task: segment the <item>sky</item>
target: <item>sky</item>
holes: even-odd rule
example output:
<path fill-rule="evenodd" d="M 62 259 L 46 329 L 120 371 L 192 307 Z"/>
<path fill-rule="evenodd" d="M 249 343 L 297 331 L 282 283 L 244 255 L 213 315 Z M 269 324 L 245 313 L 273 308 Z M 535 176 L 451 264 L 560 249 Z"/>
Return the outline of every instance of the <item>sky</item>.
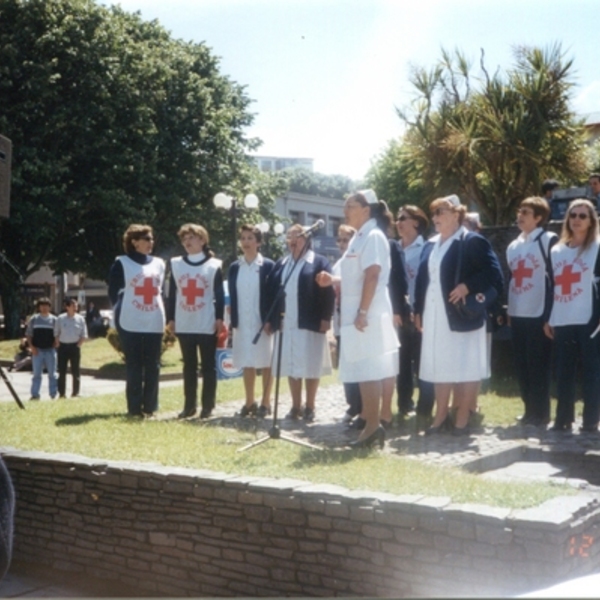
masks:
<path fill-rule="evenodd" d="M 402 135 L 402 123 L 395 110 L 408 107 L 415 94 L 409 80 L 413 67 L 431 68 L 440 58 L 441 49 L 459 49 L 472 61 L 474 77 L 480 76 L 479 61 L 481 49 L 485 51 L 485 66 L 490 73 L 514 66 L 514 47 L 526 45 L 547 48 L 559 42 L 567 57 L 573 60 L 572 107 L 581 116 L 600 111 L 600 33 L 598 25 L 599 0 L 364 0 L 114 0 L 102 4 L 120 4 L 125 11 L 140 12 L 145 21 L 157 19 L 175 38 L 206 44 L 220 60 L 220 71 L 245 88 L 256 120 L 246 133 L 263 141 L 259 155 L 313 158 L 315 171 L 328 174 L 342 174 L 358 180 L 364 176 L 375 158 L 383 152 L 390 140 Z"/>

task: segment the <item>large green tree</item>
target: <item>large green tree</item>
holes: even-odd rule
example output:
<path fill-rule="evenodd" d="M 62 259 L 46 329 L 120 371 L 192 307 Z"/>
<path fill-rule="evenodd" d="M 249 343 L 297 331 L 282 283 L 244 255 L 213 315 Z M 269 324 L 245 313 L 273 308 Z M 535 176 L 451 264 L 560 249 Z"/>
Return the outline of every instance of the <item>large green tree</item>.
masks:
<path fill-rule="evenodd" d="M 344 175 L 331 175 L 314 172 L 307 169 L 287 169 L 278 173 L 282 184 L 288 191 L 322 197 L 335 198 L 342 199 L 351 192 L 356 190 L 359 183 Z"/>
<path fill-rule="evenodd" d="M 570 98 L 572 61 L 566 59 L 559 45 L 546 49 L 523 47 L 515 49 L 515 65 L 504 74 L 499 71 L 490 76 L 481 55 L 481 79 L 473 79 L 468 61 L 459 51 L 453 54 L 443 51 L 441 61 L 432 69 L 415 69 L 411 80 L 417 95 L 410 109 L 398 112 L 408 128 L 400 144 L 391 147 L 380 160 L 380 171 L 385 160 L 394 167 L 401 186 L 423 189 L 423 202 L 429 202 L 437 196 L 457 192 L 466 202 L 475 204 L 487 223 L 494 224 L 507 224 L 513 221 L 515 208 L 524 197 L 539 193 L 541 182 L 551 176 L 566 184 L 579 182 L 585 173 L 585 157 L 582 125 L 576 118 L 569 105 Z"/>
<path fill-rule="evenodd" d="M 244 191 L 258 176 L 245 155 L 258 144 L 243 133 L 252 120 L 246 90 L 220 73 L 218 61 L 205 45 L 176 41 L 156 22 L 144 22 L 139 15 L 97 5 L 90 0 L 0 0 L 0 133 L 13 140 L 11 216 L 0 224 L 0 249 L 26 276 L 47 262 L 59 272 L 69 270 L 104 279 L 115 255 L 120 252 L 120 238 L 127 223 L 151 222 L 157 230 L 157 253 L 172 245 L 177 227 L 188 220 L 207 224 L 224 231 L 229 217 L 213 209 L 212 196 L 221 189 Z M 8 335 L 16 335 L 21 298 L 17 275 L 4 263 L 0 263 L 0 290 Z M 271 200 L 272 188 L 262 179 L 263 200 Z"/>

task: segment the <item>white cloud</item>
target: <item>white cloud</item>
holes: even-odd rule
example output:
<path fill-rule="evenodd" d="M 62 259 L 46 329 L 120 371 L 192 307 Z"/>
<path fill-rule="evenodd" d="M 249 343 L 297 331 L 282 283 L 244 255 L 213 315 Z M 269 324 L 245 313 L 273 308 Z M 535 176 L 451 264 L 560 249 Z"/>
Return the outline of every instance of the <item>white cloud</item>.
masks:
<path fill-rule="evenodd" d="M 583 115 L 595 112 L 600 112 L 600 80 L 596 80 L 585 86 L 581 90 L 573 99 L 573 106 L 577 113 Z"/>

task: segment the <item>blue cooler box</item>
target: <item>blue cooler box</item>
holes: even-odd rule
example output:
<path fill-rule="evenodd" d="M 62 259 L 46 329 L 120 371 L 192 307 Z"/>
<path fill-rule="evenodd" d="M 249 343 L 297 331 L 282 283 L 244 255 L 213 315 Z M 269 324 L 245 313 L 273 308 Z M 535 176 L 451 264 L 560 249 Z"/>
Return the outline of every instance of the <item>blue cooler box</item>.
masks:
<path fill-rule="evenodd" d="M 220 380 L 241 377 L 243 374 L 243 369 L 235 369 L 233 365 L 232 354 L 232 348 L 225 348 L 223 349 L 217 349 L 216 353 L 217 371 L 217 379 Z"/>

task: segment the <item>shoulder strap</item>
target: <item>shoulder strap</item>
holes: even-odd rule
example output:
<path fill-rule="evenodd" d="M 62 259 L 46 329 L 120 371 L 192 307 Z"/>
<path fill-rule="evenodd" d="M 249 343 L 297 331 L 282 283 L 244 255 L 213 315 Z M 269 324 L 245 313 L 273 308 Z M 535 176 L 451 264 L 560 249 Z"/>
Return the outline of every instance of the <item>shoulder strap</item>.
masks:
<path fill-rule="evenodd" d="M 546 271 L 548 274 L 552 272 L 549 256 L 549 252 L 547 253 L 545 252 L 542 241 L 542 236 L 547 232 L 543 230 L 536 237 L 534 241 L 537 241 L 546 267 Z M 550 249 L 550 244 L 548 249 Z"/>

